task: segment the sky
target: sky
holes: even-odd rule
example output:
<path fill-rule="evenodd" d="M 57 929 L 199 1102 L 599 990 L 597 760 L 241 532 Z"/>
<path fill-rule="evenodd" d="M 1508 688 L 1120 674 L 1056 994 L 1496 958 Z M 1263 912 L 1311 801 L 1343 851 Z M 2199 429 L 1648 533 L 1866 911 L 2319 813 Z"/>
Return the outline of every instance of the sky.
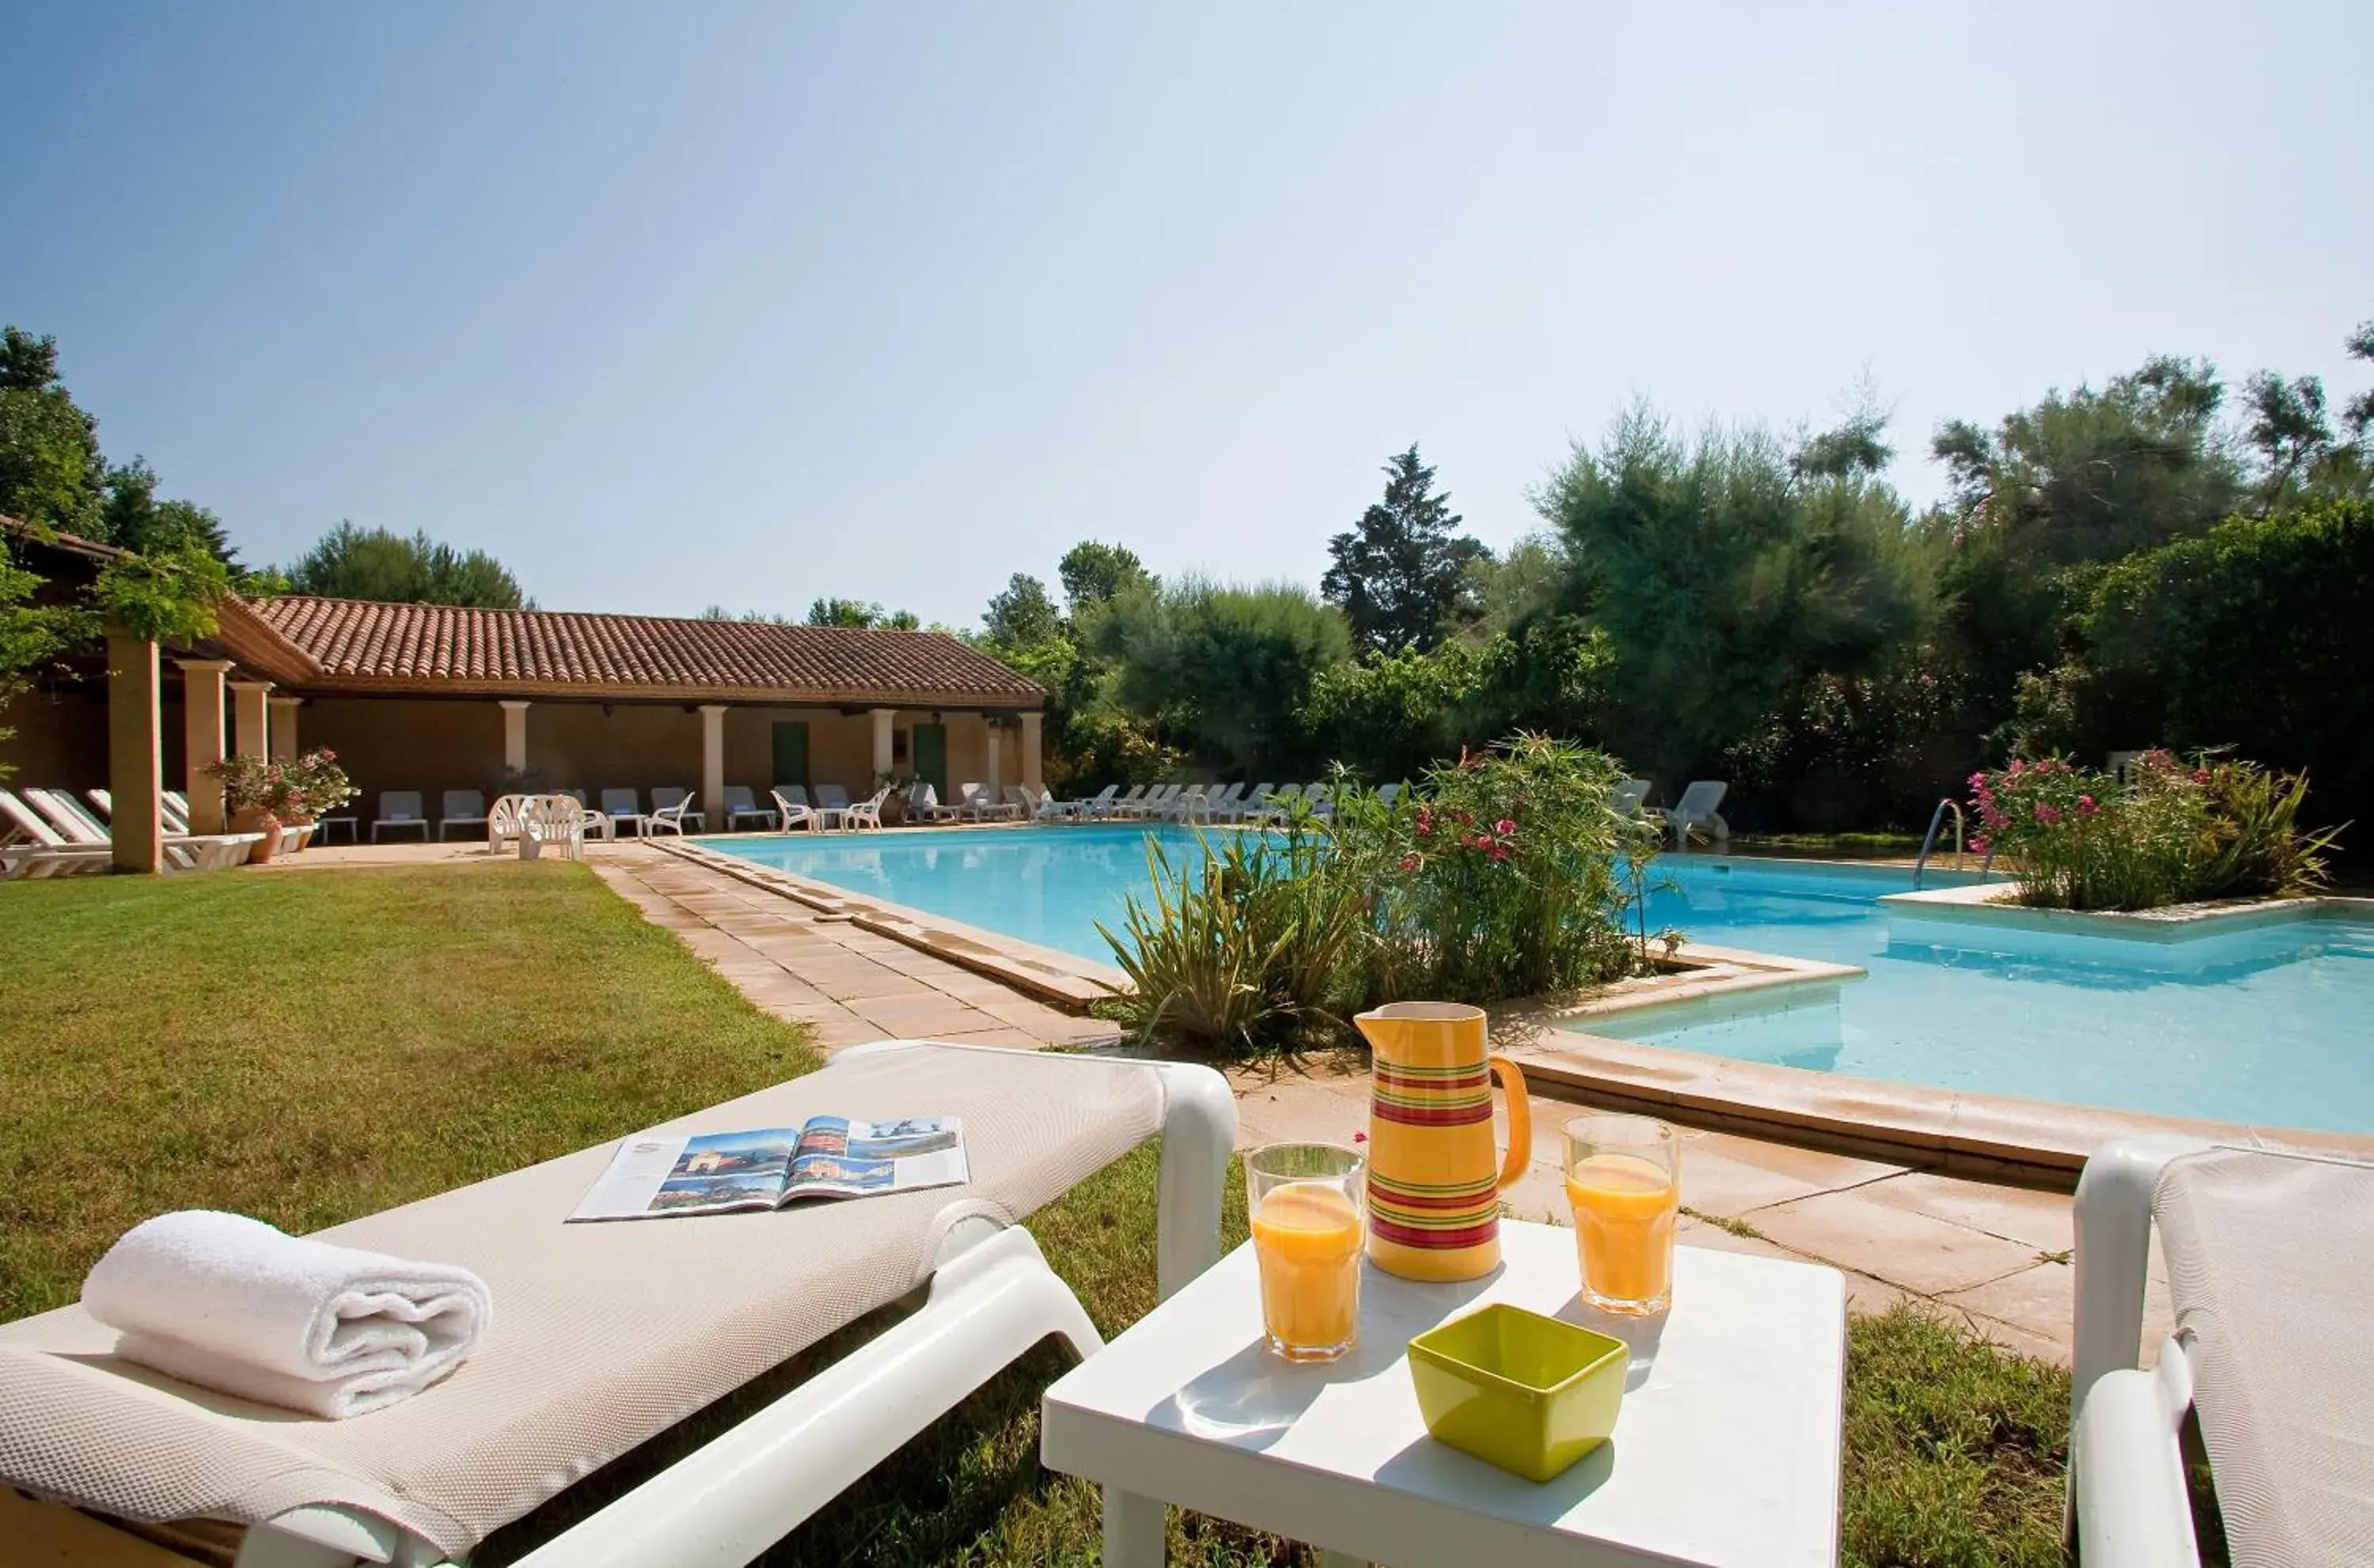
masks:
<path fill-rule="evenodd" d="M 1895 482 L 1923 502 L 1942 489 L 1928 435 L 2172 352 L 2364 387 L 2341 339 L 2374 310 L 2374 6 L 2350 3 L 1628 7 L 1510 4 L 796 6 L 127 4 L 93 0 L 0 15 L 0 179 L 12 216 L 0 252 L 0 319 L 59 338 L 65 376 L 112 459 L 145 453 L 171 494 L 214 509 L 249 563 L 288 561 L 341 518 L 491 550 L 546 608 L 690 614 L 710 604 L 797 614 L 819 594 L 876 600 L 964 626 L 1016 570 L 1044 578 L 1080 538 L 1125 543 L 1158 572 L 1318 581 L 1328 541 L 1379 495 L 1384 458 L 1416 441 L 1474 533 L 1498 548 L 1536 525 L 1528 497 L 1570 450 L 1642 397 L 1678 418 L 1824 427 L 1868 386 L 1894 414 Z"/>

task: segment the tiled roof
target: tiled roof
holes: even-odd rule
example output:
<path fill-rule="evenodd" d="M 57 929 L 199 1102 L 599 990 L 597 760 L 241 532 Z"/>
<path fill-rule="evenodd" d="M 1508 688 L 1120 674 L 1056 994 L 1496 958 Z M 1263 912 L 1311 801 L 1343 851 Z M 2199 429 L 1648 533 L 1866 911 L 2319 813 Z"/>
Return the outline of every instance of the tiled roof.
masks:
<path fill-rule="evenodd" d="M 513 692 L 592 696 L 734 697 L 823 702 L 984 703 L 1032 708 L 1043 701 L 1041 688 L 945 632 L 869 630 L 527 610 L 488 610 L 286 595 L 248 604 L 254 616 L 321 669 L 305 685 L 322 690 L 444 692 L 496 695 Z"/>

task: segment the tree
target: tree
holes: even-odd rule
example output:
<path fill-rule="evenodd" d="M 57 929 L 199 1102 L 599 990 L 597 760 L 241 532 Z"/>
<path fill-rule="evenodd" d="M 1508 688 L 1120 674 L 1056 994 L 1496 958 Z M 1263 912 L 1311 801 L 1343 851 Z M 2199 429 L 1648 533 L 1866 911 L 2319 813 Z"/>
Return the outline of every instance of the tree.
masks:
<path fill-rule="evenodd" d="M 2362 440 L 2374 431 L 2374 388 L 2355 397 L 2344 409 L 2344 422 L 2354 440 Z M 2360 324 L 2345 341 L 2345 350 L 2351 357 L 2374 365 L 2374 320 Z"/>
<path fill-rule="evenodd" d="M 880 603 L 835 597 L 815 599 L 805 614 L 805 624 L 811 626 L 828 626 L 855 629 L 916 630 L 921 625 L 919 617 L 910 611 L 888 611 Z"/>
<path fill-rule="evenodd" d="M 1114 666 L 1113 695 L 1124 710 L 1145 720 L 1165 738 L 1187 745 L 1218 765 L 1305 771 L 1319 762 L 1301 722 L 1301 712 L 1321 673 L 1348 658 L 1351 645 L 1343 615 L 1296 584 L 1225 585 L 1193 578 L 1161 586 L 1141 585 L 1116 598 L 1095 624 L 1092 647 Z"/>
<path fill-rule="evenodd" d="M 211 556 L 224 567 L 229 579 L 246 591 L 256 586 L 257 575 L 243 572 L 217 515 L 187 500 L 158 499 L 159 475 L 136 454 L 129 462 L 108 468 L 95 537 L 101 542 L 154 557 L 194 549 Z"/>
<path fill-rule="evenodd" d="M 1069 614 L 1075 618 L 1090 606 L 1105 603 L 1129 588 L 1154 581 L 1136 554 L 1124 547 L 1089 540 L 1076 544 L 1064 556 L 1058 569 Z"/>
<path fill-rule="evenodd" d="M 429 603 L 480 608 L 534 608 L 533 601 L 524 599 L 516 579 L 495 558 L 480 550 L 464 553 L 417 532 L 408 538 L 384 529 L 363 530 L 343 520 L 285 573 L 294 592 L 392 603 Z"/>
<path fill-rule="evenodd" d="M 1605 739 L 1636 767 L 1663 778 L 1722 765 L 1726 746 L 1768 726 L 1816 673 L 1872 673 L 1920 638 L 1928 602 L 1902 501 L 1858 462 L 1830 462 L 1820 454 L 1854 450 L 1857 440 L 1817 436 L 1792 451 L 1762 428 L 1712 429 L 1686 441 L 1652 409 L 1639 405 L 1621 416 L 1598 450 L 1580 447 L 1535 500 L 1560 537 L 1570 568 L 1561 606 L 1605 636 L 1616 673 L 1602 720 Z"/>
<path fill-rule="evenodd" d="M 1039 578 L 1017 572 L 1009 579 L 1007 588 L 991 599 L 983 620 L 985 641 L 996 647 L 1017 651 L 1036 649 L 1066 638 L 1064 620 Z"/>
<path fill-rule="evenodd" d="M 1490 554 L 1479 541 L 1452 532 L 1463 520 L 1449 509 L 1448 497 L 1434 493 L 1435 470 L 1424 465 L 1416 444 L 1386 463 L 1387 485 L 1382 499 L 1366 509 L 1354 531 L 1335 535 L 1328 544 L 1333 563 L 1322 579 L 1324 599 L 1341 608 L 1357 645 L 1382 654 L 1411 647 L 1423 650 L 1435 645 L 1463 603 L 1468 567 Z"/>
<path fill-rule="evenodd" d="M 12 324 L 0 331 L 0 514 L 42 528 L 86 535 L 95 532 L 107 471 L 96 439 L 96 421 L 76 405 L 58 380 L 55 338 L 32 336 Z"/>

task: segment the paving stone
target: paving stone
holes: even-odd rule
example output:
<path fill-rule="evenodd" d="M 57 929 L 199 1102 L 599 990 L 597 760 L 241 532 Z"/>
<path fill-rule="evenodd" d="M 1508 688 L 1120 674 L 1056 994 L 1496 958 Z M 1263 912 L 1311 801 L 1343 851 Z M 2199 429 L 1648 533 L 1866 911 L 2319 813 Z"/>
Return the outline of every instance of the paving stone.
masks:
<path fill-rule="evenodd" d="M 2047 1252 L 2067 1251 L 2074 1246 L 2072 1199 L 2065 1195 L 1918 1172 L 1870 1187 L 1869 1194 L 1875 1200 L 1950 1220 Z"/>
<path fill-rule="evenodd" d="M 2035 1249 L 1915 1211 L 1876 1200 L 1865 1188 L 1818 1195 L 1750 1211 L 1746 1218 L 1759 1232 L 1790 1249 L 1927 1295 L 1972 1287 L 2033 1265 Z"/>

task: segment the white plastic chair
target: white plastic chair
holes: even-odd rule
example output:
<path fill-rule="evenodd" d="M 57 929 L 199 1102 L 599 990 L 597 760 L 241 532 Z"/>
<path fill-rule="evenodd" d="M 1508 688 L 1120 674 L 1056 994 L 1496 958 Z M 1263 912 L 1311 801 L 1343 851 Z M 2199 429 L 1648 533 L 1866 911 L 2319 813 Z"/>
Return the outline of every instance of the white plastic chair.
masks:
<path fill-rule="evenodd" d="M 850 829 L 882 828 L 880 811 L 892 790 L 885 786 L 864 801 L 847 806 L 841 814 L 843 825 Z"/>
<path fill-rule="evenodd" d="M 652 791 L 653 809 L 643 821 L 643 832 L 648 837 L 665 831 L 682 837 L 686 820 L 696 822 L 705 831 L 705 815 L 692 808 L 697 798 L 697 793 L 668 787 L 657 787 Z"/>
<path fill-rule="evenodd" d="M 788 832 L 798 827 L 805 827 L 814 832 L 818 826 L 818 819 L 814 810 L 805 802 L 802 786 L 781 786 L 770 792 L 776 805 L 781 831 Z M 792 800 L 791 795 L 800 795 L 803 799 Z"/>
<path fill-rule="evenodd" d="M 1686 848 L 1688 832 L 1694 827 L 1708 827 L 1718 843 L 1727 843 L 1729 832 L 1727 822 L 1717 811 L 1727 791 L 1727 782 L 1700 780 L 1690 782 L 1675 806 L 1665 809 L 1663 813 L 1677 848 Z"/>

